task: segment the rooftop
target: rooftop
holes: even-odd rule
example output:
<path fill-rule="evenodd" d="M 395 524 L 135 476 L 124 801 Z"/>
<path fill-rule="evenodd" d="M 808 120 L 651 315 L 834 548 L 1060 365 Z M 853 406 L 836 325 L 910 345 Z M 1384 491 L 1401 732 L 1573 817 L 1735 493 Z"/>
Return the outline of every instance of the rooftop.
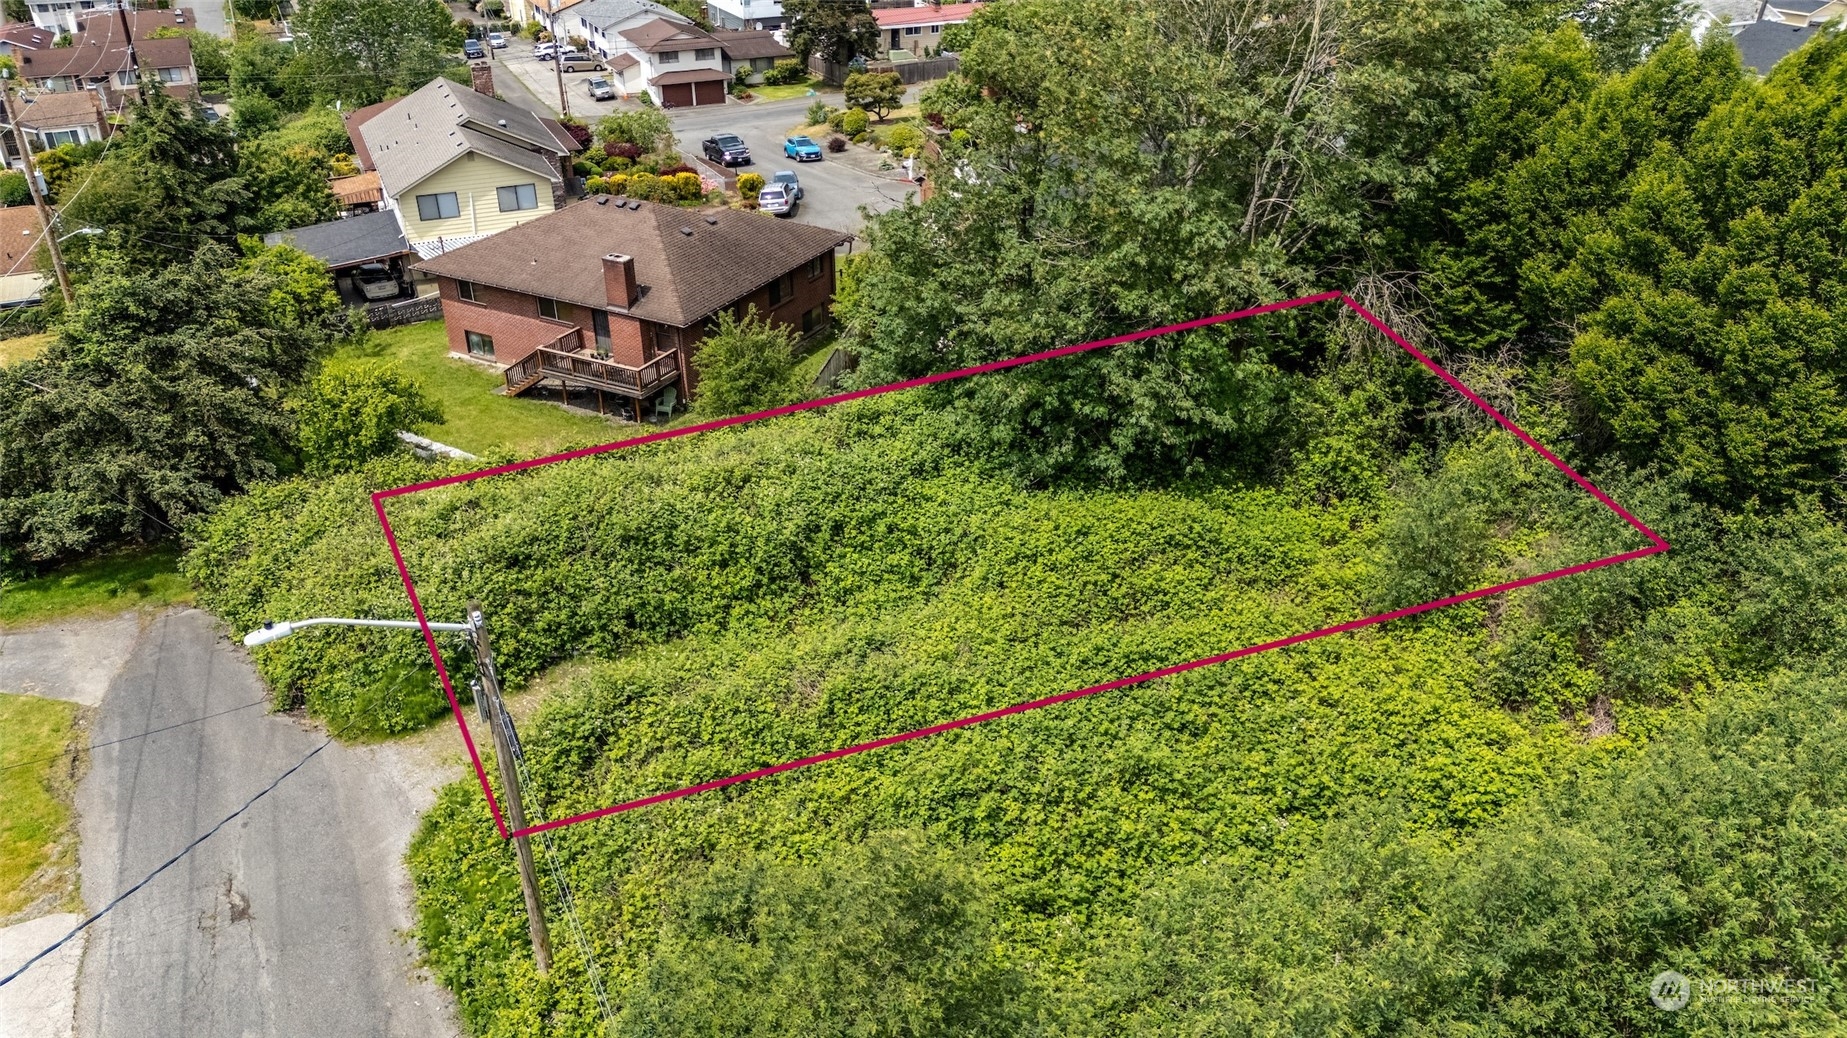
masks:
<path fill-rule="evenodd" d="M 786 58 L 794 56 L 794 52 L 775 38 L 775 30 L 735 30 L 731 31 L 714 31 L 711 35 L 716 39 L 726 55 L 734 61 L 746 61 L 761 58 Z"/>
<path fill-rule="evenodd" d="M 707 46 L 717 47 L 717 41 L 710 35 L 691 25 L 657 18 L 633 28 L 619 32 L 620 36 L 644 52 L 653 53 L 682 50 Z"/>
<path fill-rule="evenodd" d="M 33 96 L 19 98 L 15 105 L 20 124 L 33 129 L 46 130 L 99 125 L 102 120 L 102 106 L 95 93 L 88 90 L 39 93 Z"/>
<path fill-rule="evenodd" d="M 879 27 L 884 29 L 935 24 L 950 24 L 964 22 L 983 4 L 971 3 L 944 4 L 940 7 L 930 6 L 875 9 L 872 13 Z"/>
<path fill-rule="evenodd" d="M 35 207 L 27 205 L 0 208 L 0 275 L 12 275 L 38 271 L 36 257 L 44 226 L 38 217 Z"/>
<path fill-rule="evenodd" d="M 1797 26 L 1771 20 L 1763 20 L 1751 24 L 1732 37 L 1744 65 L 1765 76 L 1780 59 L 1799 48 L 1817 32 L 1817 26 Z"/>
<path fill-rule="evenodd" d="M 399 226 L 396 215 L 389 211 L 380 211 L 265 235 L 265 244 L 288 244 L 322 261 L 330 268 L 342 268 L 412 252 Z"/>
<path fill-rule="evenodd" d="M 640 16 L 649 15 L 655 19 L 690 24 L 690 20 L 683 15 L 653 0 L 583 0 L 572 7 L 572 18 L 581 18 L 596 29 L 606 30 Z"/>
<path fill-rule="evenodd" d="M 563 156 L 571 151 L 545 122 L 527 110 L 438 77 L 411 94 L 375 112 L 356 112 L 348 131 L 355 131 L 355 146 L 362 149 L 368 165 L 376 169 L 386 190 L 394 195 L 412 187 L 465 153 L 481 154 L 555 182 L 559 174 L 538 151 Z"/>
<path fill-rule="evenodd" d="M 852 235 L 750 212 L 725 209 L 706 211 L 600 196 L 597 201 L 581 202 L 426 261 L 418 268 L 429 273 L 607 310 L 608 304 L 602 257 L 615 252 L 632 256 L 640 297 L 627 312 L 640 319 L 678 327 L 691 326 L 771 281 L 846 242 Z"/>

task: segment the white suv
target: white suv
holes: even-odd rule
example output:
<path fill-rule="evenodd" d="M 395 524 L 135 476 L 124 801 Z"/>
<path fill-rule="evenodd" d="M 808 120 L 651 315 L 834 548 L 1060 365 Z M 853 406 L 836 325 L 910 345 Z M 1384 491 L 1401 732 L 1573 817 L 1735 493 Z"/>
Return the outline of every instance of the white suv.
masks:
<path fill-rule="evenodd" d="M 547 41 L 536 43 L 533 48 L 532 55 L 535 59 L 548 60 L 555 58 L 558 51 L 557 42 Z"/>

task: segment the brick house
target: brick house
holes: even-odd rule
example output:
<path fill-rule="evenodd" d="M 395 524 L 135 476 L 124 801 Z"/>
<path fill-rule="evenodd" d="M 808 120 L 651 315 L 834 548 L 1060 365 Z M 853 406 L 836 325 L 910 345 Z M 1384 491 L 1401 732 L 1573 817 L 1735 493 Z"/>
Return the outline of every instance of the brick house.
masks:
<path fill-rule="evenodd" d="M 599 196 L 418 264 L 419 273 L 437 279 L 451 352 L 502 365 L 510 396 L 544 384 L 594 395 L 598 411 L 621 410 L 642 418 L 646 405 L 672 389 L 679 400 L 690 399 L 697 388 L 691 358 L 721 312 L 740 314 L 753 305 L 760 316 L 811 335 L 827 327 L 835 280 L 834 250 L 852 236 L 746 211 L 705 211 Z"/>

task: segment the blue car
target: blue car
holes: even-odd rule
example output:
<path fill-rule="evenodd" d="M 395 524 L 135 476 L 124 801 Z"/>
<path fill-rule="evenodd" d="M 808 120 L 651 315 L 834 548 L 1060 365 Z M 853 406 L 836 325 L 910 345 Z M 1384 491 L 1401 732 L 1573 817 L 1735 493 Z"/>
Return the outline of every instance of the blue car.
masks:
<path fill-rule="evenodd" d="M 800 162 L 821 160 L 822 156 L 821 148 L 807 136 L 798 136 L 785 139 L 784 150 L 785 156 Z"/>

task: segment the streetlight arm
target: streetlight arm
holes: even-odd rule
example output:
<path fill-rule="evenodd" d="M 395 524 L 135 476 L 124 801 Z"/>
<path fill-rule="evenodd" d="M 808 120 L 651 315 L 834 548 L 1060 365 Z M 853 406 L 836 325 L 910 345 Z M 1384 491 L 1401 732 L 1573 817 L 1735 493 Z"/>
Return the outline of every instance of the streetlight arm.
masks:
<path fill-rule="evenodd" d="M 289 622 L 266 622 L 264 626 L 246 634 L 243 639 L 245 646 L 254 647 L 286 637 L 298 630 L 312 625 L 335 625 L 359 627 L 409 629 L 421 629 L 423 625 L 415 621 L 339 618 L 322 617 Z M 431 630 L 442 631 L 465 632 L 472 630 L 469 624 L 432 622 L 427 625 Z"/>

